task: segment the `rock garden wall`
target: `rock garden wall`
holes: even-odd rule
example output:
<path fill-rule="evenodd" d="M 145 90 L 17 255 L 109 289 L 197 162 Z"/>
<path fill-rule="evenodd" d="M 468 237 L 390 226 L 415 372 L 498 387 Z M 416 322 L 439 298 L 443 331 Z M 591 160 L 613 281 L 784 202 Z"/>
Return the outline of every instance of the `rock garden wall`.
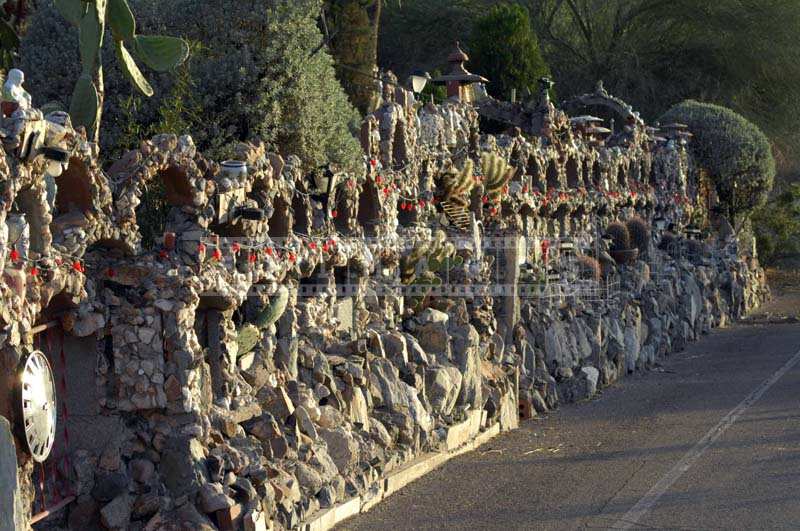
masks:
<path fill-rule="evenodd" d="M 70 403 L 82 409 L 79 419 L 60 411 L 67 432 L 95 423 L 106 426 L 90 444 L 57 433 L 65 451 L 45 477 L 74 497 L 67 507 L 41 525 L 82 529 L 293 529 L 357 498 L 357 510 L 391 491 L 389 478 L 421 456 L 456 451 L 469 442 L 567 402 L 584 399 L 631 372 L 644 369 L 708 331 L 740 317 L 767 296 L 764 275 L 754 255 L 725 230 L 698 235 L 694 227 L 724 228 L 725 221 L 709 218 L 714 195 L 697 187 L 686 147 L 691 135 L 677 123 L 655 130 L 601 88 L 563 106 L 612 112 L 619 124 L 610 131 L 594 116 L 570 117 L 551 103 L 544 89 L 537 101 L 513 105 L 490 100 L 421 105 L 387 74 L 381 106 L 362 123 L 363 173 L 345 175 L 334 164 L 309 170 L 298 158 L 271 153 L 259 142 L 241 144 L 236 161 L 214 162 L 197 152 L 190 136 L 157 135 L 103 170 L 95 146 L 62 114 L 25 110 L 3 120 L 4 156 L 0 158 L 0 267 L 3 271 L 0 344 L 6 389 L 13 389 L 18 363 L 31 348 L 44 348 L 36 326 L 56 321 L 68 346 L 63 372 Z M 38 471 L 17 432 L 20 483 L 28 507 L 41 506 Z M 11 394 L 0 399 L 0 412 L 14 424 L 20 421 Z M 160 239 L 145 250 L 141 234 L 155 224 Z M 37 128 L 48 133 L 26 152 L 28 134 Z M 503 124 L 504 134 L 485 134 L 487 123 Z M 46 147 L 61 150 L 61 164 Z"/>

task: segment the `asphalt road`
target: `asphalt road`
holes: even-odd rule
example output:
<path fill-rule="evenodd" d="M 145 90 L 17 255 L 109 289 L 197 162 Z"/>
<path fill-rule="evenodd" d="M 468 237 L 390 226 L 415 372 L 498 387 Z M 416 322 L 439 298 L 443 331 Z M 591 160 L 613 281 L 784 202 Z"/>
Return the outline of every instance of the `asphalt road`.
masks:
<path fill-rule="evenodd" d="M 549 529 L 606 528 L 663 529 L 800 529 L 800 323 L 786 324 L 746 324 L 715 332 L 681 352 L 665 359 L 658 370 L 628 377 L 589 402 L 563 407 L 546 418 L 524 422 L 519 430 L 498 437 L 475 452 L 459 457 L 394 495 L 368 513 L 342 523 L 340 529 Z M 777 301 L 782 307 L 800 308 L 800 297 Z"/>

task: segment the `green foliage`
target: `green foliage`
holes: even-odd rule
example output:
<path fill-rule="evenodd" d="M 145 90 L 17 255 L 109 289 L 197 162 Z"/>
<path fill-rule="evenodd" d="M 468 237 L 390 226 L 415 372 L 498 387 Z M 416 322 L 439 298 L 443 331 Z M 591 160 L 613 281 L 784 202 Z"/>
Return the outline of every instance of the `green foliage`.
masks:
<path fill-rule="evenodd" d="M 611 222 L 606 229 L 606 233 L 612 240 L 612 250 L 616 251 L 629 250 L 631 247 L 631 238 L 627 227 L 624 223 L 618 222 Z"/>
<path fill-rule="evenodd" d="M 800 255 L 800 184 L 793 184 L 755 211 L 752 217 L 752 223 L 753 231 L 757 239 L 757 248 L 761 264 L 774 265 L 782 258 Z"/>
<path fill-rule="evenodd" d="M 404 79 L 415 70 L 419 69 L 430 72 L 435 78 L 436 70 L 446 70 L 446 58 L 453 48 L 455 40 L 469 42 L 474 20 L 480 16 L 487 1 L 479 0 L 402 0 L 402 2 L 387 2 L 383 8 L 378 45 L 379 62 L 382 67 L 391 69 L 397 74 L 399 79 Z M 444 89 L 429 84 L 425 91 L 434 91 L 443 97 L 446 93 Z"/>
<path fill-rule="evenodd" d="M 477 20 L 470 39 L 471 66 L 472 70 L 488 78 L 490 82 L 487 88 L 490 94 L 500 99 L 509 99 L 512 88 L 517 90 L 521 94 L 527 90 L 531 93 L 536 93 L 538 79 L 544 76 L 549 76 L 550 71 L 541 53 L 537 37 L 532 28 L 528 12 L 523 6 L 503 3 L 493 7 L 488 13 Z"/>
<path fill-rule="evenodd" d="M 354 168 L 361 164 L 360 146 L 352 133 L 356 131 L 360 120 L 336 78 L 332 60 L 324 47 L 313 53 L 323 41 L 316 22 L 322 6 L 320 0 L 210 0 L 199 2 L 192 0 L 129 0 L 136 15 L 136 31 L 145 34 L 166 34 L 179 36 L 188 42 L 201 43 L 202 47 L 192 48 L 192 57 L 175 71 L 148 74 L 148 80 L 156 93 L 171 99 L 173 123 L 180 122 L 180 133 L 191 133 L 199 149 L 215 159 L 228 153 L 239 141 L 260 138 L 283 155 L 296 154 L 311 168 L 329 162 L 338 162 L 346 168 Z M 37 10 L 22 44 L 21 55 L 29 89 L 37 101 L 64 101 L 79 74 L 77 52 L 74 47 L 76 32 L 48 3 Z M 107 100 L 104 110 L 102 152 L 108 156 L 130 147 L 126 111 L 120 105 L 127 95 L 127 81 L 117 60 L 107 60 L 111 54 L 105 52 L 103 59 Z M 139 127 L 149 135 L 164 119 L 164 103 L 161 98 L 139 100 L 133 115 Z M 103 49 L 113 50 L 112 39 L 106 39 Z M 138 58 L 136 46 L 125 46 Z"/>
<path fill-rule="evenodd" d="M 640 256 L 643 256 L 649 249 L 651 237 L 651 227 L 645 220 L 638 216 L 634 216 L 626 221 L 626 227 L 628 230 L 630 236 L 630 240 L 633 247 L 639 249 Z"/>
<path fill-rule="evenodd" d="M 257 345 L 261 338 L 263 331 L 275 323 L 284 313 L 288 303 L 289 294 L 288 289 L 284 286 L 280 286 L 277 292 L 272 298 L 266 308 L 262 310 L 253 322 L 244 324 L 237 332 L 238 355 L 242 355 L 248 353 Z"/>
<path fill-rule="evenodd" d="M 463 265 L 463 258 L 457 255 L 455 247 L 452 243 L 447 241 L 446 234 L 440 230 L 433 235 L 431 242 L 420 242 L 407 254 L 400 259 L 400 274 L 403 284 L 410 287 L 419 293 L 410 297 L 410 304 L 417 312 L 428 298 L 431 288 L 442 285 L 442 279 L 438 274 L 446 273 L 454 268 Z"/>
<path fill-rule="evenodd" d="M 136 55 L 149 66 L 158 71 L 166 71 L 176 67 L 188 57 L 188 45 L 181 39 L 157 36 L 139 36 L 135 34 L 136 27 L 134 18 L 126 0 L 96 0 L 91 3 L 74 0 L 60 0 L 55 3 L 55 7 L 68 23 L 78 27 L 78 39 L 81 62 L 81 74 L 75 87 L 70 106 L 70 112 L 73 123 L 85 126 L 92 140 L 98 140 L 104 96 L 104 80 L 101 54 L 107 22 L 111 27 L 116 54 L 124 73 L 134 86 L 147 96 L 151 96 L 154 91 L 137 66 L 134 58 L 123 44 L 127 43 L 134 47 Z"/>
<path fill-rule="evenodd" d="M 800 4 L 795 0 L 571 0 L 519 0 L 529 7 L 535 27 L 561 93 L 572 94 L 590 90 L 600 78 L 610 92 L 623 98 L 652 121 L 677 101 L 692 99 L 712 102 L 730 107 L 753 121 L 767 133 L 776 145 L 783 171 L 800 168 L 800 137 L 796 133 L 796 117 L 800 108 L 800 42 L 797 38 L 797 29 L 800 25 Z"/>
<path fill-rule="evenodd" d="M 760 129 L 740 115 L 724 107 L 689 100 L 674 106 L 661 119 L 661 123 L 678 122 L 687 124 L 694 135 L 690 147 L 696 164 L 706 172 L 714 185 L 732 223 L 751 212 L 765 201 L 773 186 L 775 173 L 775 163 L 769 141 Z"/>
<path fill-rule="evenodd" d="M 370 105 L 376 90 L 376 83 L 373 77 L 373 70 L 376 66 L 378 29 L 383 0 L 325 0 L 326 29 L 331 39 L 330 50 L 335 60 L 338 78 L 353 104 L 364 114 L 371 111 Z"/>

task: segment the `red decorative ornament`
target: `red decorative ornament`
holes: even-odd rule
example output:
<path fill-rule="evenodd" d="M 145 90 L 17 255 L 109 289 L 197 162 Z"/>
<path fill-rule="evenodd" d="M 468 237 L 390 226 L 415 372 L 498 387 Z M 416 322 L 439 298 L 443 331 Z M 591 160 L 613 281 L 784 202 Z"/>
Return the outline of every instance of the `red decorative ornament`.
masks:
<path fill-rule="evenodd" d="M 315 250 L 317 249 L 317 245 L 316 242 L 312 242 L 314 241 L 310 242 L 309 242 L 308 246 L 311 250 Z"/>
<path fill-rule="evenodd" d="M 406 210 L 406 203 L 404 202 L 402 202 L 400 206 L 401 211 L 402 210 Z"/>
<path fill-rule="evenodd" d="M 59 257 L 56 257 L 55 260 L 54 260 L 57 266 L 61 266 L 63 264 L 63 260 Z"/>
<path fill-rule="evenodd" d="M 16 249 L 12 249 L 10 253 L 10 257 L 11 261 L 15 262 L 19 260 L 20 259 L 20 255 L 18 251 Z"/>
<path fill-rule="evenodd" d="M 547 262 L 548 258 L 548 253 L 550 245 L 550 244 L 549 240 L 543 240 L 541 243 L 541 247 L 544 261 Z"/>
<path fill-rule="evenodd" d="M 327 243 L 331 248 L 335 246 L 336 244 L 336 240 L 331 238 L 331 239 L 328 240 Z"/>
<path fill-rule="evenodd" d="M 408 209 L 409 211 L 413 211 L 415 209 L 415 205 L 413 203 L 409 203 L 408 205 Z"/>
<path fill-rule="evenodd" d="M 235 254 L 237 254 L 240 252 L 241 248 L 239 244 L 235 242 L 234 242 L 231 247 L 231 251 Z"/>
<path fill-rule="evenodd" d="M 334 209 L 334 210 L 331 211 L 331 215 L 333 218 L 337 218 L 338 216 L 338 211 Z"/>
<path fill-rule="evenodd" d="M 355 188 L 355 181 L 353 180 L 348 180 L 347 183 L 348 188 L 352 189 Z"/>
<path fill-rule="evenodd" d="M 162 249 L 159 253 L 159 257 L 163 259 L 167 259 L 168 257 L 168 253 L 166 250 Z"/>
<path fill-rule="evenodd" d="M 330 248 L 328 243 L 327 242 L 323 244 L 322 249 L 323 251 L 327 253 L 327 251 L 328 253 Z"/>
<path fill-rule="evenodd" d="M 273 254 L 273 249 L 270 247 L 266 247 L 264 251 L 268 256 L 272 256 Z"/>
<path fill-rule="evenodd" d="M 221 250 L 217 248 L 213 251 L 212 256 L 213 259 L 218 261 L 222 259 L 222 254 Z"/>
<path fill-rule="evenodd" d="M 390 192 L 390 189 L 387 187 L 383 189 L 383 192 L 384 196 L 388 196 Z"/>
<path fill-rule="evenodd" d="M 375 177 L 375 183 L 379 185 L 382 184 L 383 180 L 382 176 L 379 175 Z"/>
<path fill-rule="evenodd" d="M 527 194 L 528 192 L 528 188 L 527 186 L 523 186 L 522 188 L 522 192 L 523 194 Z"/>
<path fill-rule="evenodd" d="M 497 208 L 493 207 L 492 206 L 489 210 L 490 214 L 493 216 L 497 214 Z"/>
<path fill-rule="evenodd" d="M 84 270 L 83 266 L 80 261 L 75 261 L 74 263 L 73 261 L 72 268 L 76 271 L 82 273 L 84 272 Z"/>
<path fill-rule="evenodd" d="M 482 200 L 483 204 L 487 204 L 489 201 L 489 200 L 488 196 L 484 195 L 482 198 Z"/>
<path fill-rule="evenodd" d="M 198 244 L 197 249 L 198 253 L 200 254 L 204 254 L 206 251 L 206 246 L 202 242 Z"/>
<path fill-rule="evenodd" d="M 39 271 L 37 267 L 36 266 L 32 266 L 34 267 L 31 267 L 30 272 L 31 276 L 35 277 L 38 276 Z"/>
<path fill-rule="evenodd" d="M 370 164 L 373 168 L 377 166 L 377 160 L 373 158 L 371 159 L 370 160 Z"/>
<path fill-rule="evenodd" d="M 107 276 L 110 278 L 114 278 L 116 275 L 116 273 L 114 269 L 109 267 L 106 272 Z"/>
<path fill-rule="evenodd" d="M 426 201 L 421 199 L 420 198 L 418 205 L 420 209 L 425 208 L 426 204 Z"/>
<path fill-rule="evenodd" d="M 248 262 L 251 263 L 251 264 L 256 262 L 257 260 L 257 255 L 254 253 L 250 253 L 248 256 Z"/>
<path fill-rule="evenodd" d="M 291 252 L 289 252 L 288 254 L 287 252 L 287 257 L 290 262 L 295 262 L 296 258 L 295 254 Z"/>

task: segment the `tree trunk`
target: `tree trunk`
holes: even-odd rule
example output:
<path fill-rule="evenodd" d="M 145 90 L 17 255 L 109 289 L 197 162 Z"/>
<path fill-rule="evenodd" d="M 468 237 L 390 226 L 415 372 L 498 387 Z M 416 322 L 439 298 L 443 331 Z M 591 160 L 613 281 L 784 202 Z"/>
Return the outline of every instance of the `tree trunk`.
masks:
<path fill-rule="evenodd" d="M 352 103 L 363 114 L 370 112 L 370 104 L 376 86 L 374 72 L 377 62 L 378 31 L 381 11 L 381 0 L 375 0 L 370 3 L 359 0 L 326 0 L 326 8 L 331 24 L 330 30 L 332 37 L 330 49 L 336 63 L 337 75 Z"/>

